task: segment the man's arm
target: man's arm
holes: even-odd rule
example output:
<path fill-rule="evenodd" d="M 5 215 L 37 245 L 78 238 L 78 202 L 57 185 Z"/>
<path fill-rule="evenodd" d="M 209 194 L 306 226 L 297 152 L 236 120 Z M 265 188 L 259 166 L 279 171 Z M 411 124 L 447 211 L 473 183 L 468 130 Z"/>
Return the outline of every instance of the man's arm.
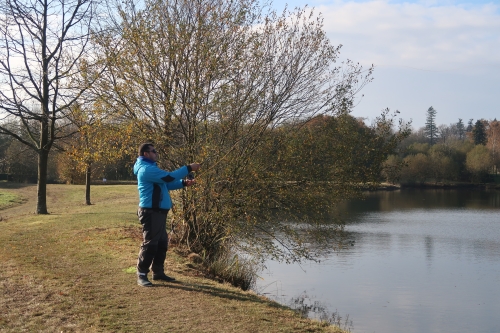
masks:
<path fill-rule="evenodd" d="M 170 178 L 167 179 L 171 181 L 164 180 L 166 181 L 168 190 L 174 190 L 189 186 L 191 186 L 195 183 L 194 179 L 183 180 L 182 178 L 183 178 L 187 176 L 187 174 L 181 173 L 179 174 L 184 174 L 180 180 L 176 179 L 173 180 Z M 180 170 L 182 170 L 187 169 L 188 173 L 194 171 L 198 171 L 200 167 L 200 164 L 196 163 L 191 163 L 193 164 L 190 164 L 180 168 L 169 174 L 169 176 L 172 176 L 172 174 L 176 173 Z"/>

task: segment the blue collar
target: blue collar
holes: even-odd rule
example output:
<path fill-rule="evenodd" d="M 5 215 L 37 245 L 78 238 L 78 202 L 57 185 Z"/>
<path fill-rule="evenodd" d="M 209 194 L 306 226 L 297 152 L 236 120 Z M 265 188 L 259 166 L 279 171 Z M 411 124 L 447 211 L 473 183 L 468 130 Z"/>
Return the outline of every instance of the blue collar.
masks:
<path fill-rule="evenodd" d="M 156 164 L 156 162 L 143 156 L 139 156 L 138 159 L 139 160 L 143 161 L 150 164 Z"/>

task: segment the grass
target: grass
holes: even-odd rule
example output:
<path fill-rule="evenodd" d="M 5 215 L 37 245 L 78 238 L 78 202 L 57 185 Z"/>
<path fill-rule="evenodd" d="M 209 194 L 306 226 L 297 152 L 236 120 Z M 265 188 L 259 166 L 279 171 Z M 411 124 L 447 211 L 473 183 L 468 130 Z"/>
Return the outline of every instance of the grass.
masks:
<path fill-rule="evenodd" d="M 6 209 L 10 207 L 16 206 L 23 203 L 25 200 L 22 196 L 18 195 L 15 191 L 11 190 L 7 190 L 5 189 L 1 191 L 0 192 L 0 211 Z"/>
<path fill-rule="evenodd" d="M 136 186 L 130 185 L 111 186 L 105 185 L 92 187 L 92 206 L 84 205 L 84 186 L 62 185 L 48 185 L 47 198 L 50 215 L 36 215 L 36 186 L 5 183 L 0 183 L 0 198 L 11 198 L 0 212 L 0 258 L 3 266 L 0 272 L 0 332 L 254 332 L 342 332 L 336 328 L 320 322 L 302 318 L 290 309 L 250 292 L 245 292 L 226 284 L 203 278 L 185 259 L 172 250 L 167 255 L 167 273 L 177 278 L 177 283 L 156 283 L 152 289 L 136 286 L 135 263 L 141 239 L 141 230 L 135 214 L 137 202 Z"/>
<path fill-rule="evenodd" d="M 255 266 L 253 263 L 243 260 L 236 255 L 229 254 L 208 264 L 206 268 L 208 275 L 215 280 L 229 282 L 231 285 L 236 286 L 244 290 L 250 289 L 255 281 L 256 275 Z"/>

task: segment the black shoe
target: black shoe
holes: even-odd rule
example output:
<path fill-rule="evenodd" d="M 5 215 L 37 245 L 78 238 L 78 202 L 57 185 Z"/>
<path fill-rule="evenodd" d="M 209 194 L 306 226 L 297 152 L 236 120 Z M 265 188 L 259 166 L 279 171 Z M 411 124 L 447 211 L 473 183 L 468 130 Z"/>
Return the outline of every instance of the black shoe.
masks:
<path fill-rule="evenodd" d="M 177 279 L 168 276 L 164 273 L 154 274 L 153 272 L 152 279 L 155 280 L 159 280 L 169 282 L 175 281 Z"/>
<path fill-rule="evenodd" d="M 138 285 L 141 286 L 146 287 L 150 287 L 154 285 L 148 280 L 147 275 L 138 275 L 137 282 Z"/>

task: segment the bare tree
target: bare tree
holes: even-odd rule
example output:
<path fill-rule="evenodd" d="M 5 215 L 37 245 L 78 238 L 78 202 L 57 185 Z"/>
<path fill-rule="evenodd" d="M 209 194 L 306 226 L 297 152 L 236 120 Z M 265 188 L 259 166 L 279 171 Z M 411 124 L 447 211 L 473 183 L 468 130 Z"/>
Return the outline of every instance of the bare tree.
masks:
<path fill-rule="evenodd" d="M 445 144 L 449 144 L 450 140 L 454 138 L 454 136 L 459 136 L 458 131 L 456 124 L 444 125 L 445 124 L 437 126 L 437 132 L 438 132 L 441 143 Z"/>
<path fill-rule="evenodd" d="M 38 192 L 36 214 L 47 214 L 46 191 L 48 156 L 56 141 L 65 135 L 61 128 L 68 123 L 66 119 L 68 110 L 84 93 L 96 78 L 88 77 L 83 81 L 78 79 L 83 68 L 91 67 L 96 63 L 94 59 L 95 52 L 89 47 L 96 15 L 97 2 L 93 0 L 3 0 L 0 6 L 0 133 L 9 135 L 35 151 L 38 156 Z M 26 130 L 27 136 L 22 136 L 3 125 L 14 119 Z"/>
<path fill-rule="evenodd" d="M 370 79 L 372 71 L 352 62 L 337 63 L 340 47 L 331 45 L 322 27 L 322 20 L 304 9 L 281 15 L 265 12 L 258 1 L 181 0 L 177 1 L 147 1 L 141 6 L 130 1 L 121 11 L 120 35 L 110 41 L 109 64 L 99 89 L 108 108 L 116 110 L 135 123 L 143 138 L 153 141 L 160 152 L 160 163 L 168 169 L 190 161 L 203 162 L 203 167 L 198 178 L 198 191 L 183 191 L 182 212 L 176 218 L 182 224 L 181 241 L 194 251 L 215 258 L 234 244 L 243 245 L 292 260 L 306 256 L 304 242 L 299 233 L 274 219 L 254 219 L 263 204 L 275 203 L 276 198 L 270 192 L 276 179 L 266 172 L 266 161 L 258 156 L 260 147 L 273 130 L 301 119 L 301 124 L 319 114 L 349 112 L 354 96 Z M 284 143 L 274 139 L 274 148 Z"/>

